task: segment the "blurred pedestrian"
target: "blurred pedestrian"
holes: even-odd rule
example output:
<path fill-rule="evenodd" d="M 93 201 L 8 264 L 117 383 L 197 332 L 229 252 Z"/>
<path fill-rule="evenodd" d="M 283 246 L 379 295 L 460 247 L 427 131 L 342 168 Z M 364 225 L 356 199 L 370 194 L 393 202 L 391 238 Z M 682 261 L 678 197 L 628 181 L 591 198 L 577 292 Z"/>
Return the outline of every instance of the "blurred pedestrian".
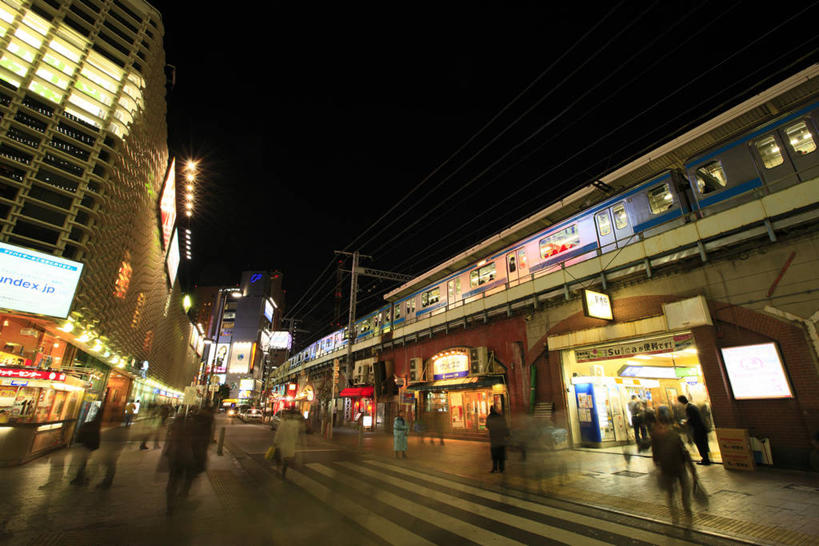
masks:
<path fill-rule="evenodd" d="M 105 468 L 105 474 L 102 481 L 96 486 L 101 489 L 107 489 L 111 487 L 113 482 L 119 457 L 125 444 L 125 439 L 111 437 L 109 432 L 107 436 L 108 440 L 101 442 L 99 451 L 97 457 L 101 466 Z"/>
<path fill-rule="evenodd" d="M 399 411 L 393 422 L 394 449 L 396 458 L 399 458 L 399 451 L 404 459 L 407 457 L 406 453 L 408 446 L 407 437 L 409 428 L 405 420 L 404 420 L 402 412 Z"/>
<path fill-rule="evenodd" d="M 631 415 L 632 426 L 634 430 L 635 442 L 638 446 L 642 446 L 647 439 L 647 434 L 644 411 L 645 406 L 643 401 L 635 395 L 632 395 L 631 400 L 628 404 L 628 408 Z"/>
<path fill-rule="evenodd" d="M 214 420 L 212 408 L 209 405 L 201 408 L 192 415 L 191 420 L 191 437 L 193 456 L 193 470 L 194 476 L 202 472 L 206 469 L 208 447 L 213 436 L 213 426 Z"/>
<path fill-rule="evenodd" d="M 167 463 L 169 474 L 166 490 L 166 510 L 169 515 L 175 511 L 180 500 L 187 497 L 195 475 L 195 464 L 193 442 L 193 429 L 191 421 L 181 413 L 173 418 L 168 428 L 165 450 L 162 456 L 167 457 Z"/>
<path fill-rule="evenodd" d="M 281 467 L 281 472 L 282 478 L 286 478 L 286 470 L 295 455 L 297 441 L 302 430 L 302 420 L 300 414 L 289 411 L 283 414 L 281 422 L 277 428 L 273 443 L 277 451 L 276 460 Z"/>
<path fill-rule="evenodd" d="M 651 439 L 653 454 L 653 459 L 660 472 L 659 481 L 660 487 L 665 490 L 669 507 L 672 511 L 672 516 L 676 518 L 676 512 L 674 504 L 674 489 L 679 485 L 683 508 L 687 516 L 691 516 L 691 482 L 688 475 L 688 470 L 695 476 L 695 472 L 690 455 L 678 431 L 674 428 L 673 418 L 670 409 L 664 406 L 657 411 L 657 422 L 652 432 Z"/>
<path fill-rule="evenodd" d="M 155 449 L 159 447 L 159 438 L 161 422 L 160 409 L 158 406 L 152 406 L 148 411 L 148 418 L 145 423 L 145 430 L 142 441 L 139 447 L 140 450 L 145 450 L 149 449 L 147 444 L 152 438 Z"/>
<path fill-rule="evenodd" d="M 694 442 L 701 457 L 701 461 L 696 464 L 702 465 L 710 465 L 708 438 L 708 434 L 709 430 L 703 418 L 699 408 L 695 405 L 689 402 L 686 396 L 680 395 L 677 400 L 683 405 L 686 417 L 686 422 Z"/>
<path fill-rule="evenodd" d="M 136 404 L 132 401 L 125 406 L 124 425 L 125 427 L 129 427 L 131 424 L 134 417 L 136 410 Z"/>
<path fill-rule="evenodd" d="M 503 474 L 505 467 L 505 460 L 506 456 L 505 449 L 510 433 L 505 417 L 497 411 L 493 404 L 490 408 L 490 413 L 486 420 L 486 426 L 489 432 L 490 444 L 490 449 L 492 461 L 492 468 L 491 473 L 499 472 Z"/>
<path fill-rule="evenodd" d="M 78 450 L 72 463 L 76 470 L 75 477 L 71 480 L 70 484 L 80 486 L 88 484 L 88 479 L 85 472 L 88 461 L 93 451 L 96 451 L 100 445 L 100 441 L 102 410 L 101 409 L 96 414 L 93 419 L 82 424 L 78 432 L 77 440 L 83 447 Z"/>

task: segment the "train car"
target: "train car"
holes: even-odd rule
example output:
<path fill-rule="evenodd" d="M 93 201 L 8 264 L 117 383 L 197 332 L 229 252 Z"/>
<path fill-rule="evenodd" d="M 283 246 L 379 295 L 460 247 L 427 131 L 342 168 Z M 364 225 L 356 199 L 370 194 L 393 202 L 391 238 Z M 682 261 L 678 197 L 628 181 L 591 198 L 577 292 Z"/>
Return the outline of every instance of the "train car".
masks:
<path fill-rule="evenodd" d="M 813 103 L 805 107 L 784 115 L 733 140 L 688 160 L 684 165 L 691 188 L 694 205 L 700 215 L 705 216 L 819 176 L 819 156 L 816 152 L 817 132 L 819 125 L 819 103 Z"/>
<path fill-rule="evenodd" d="M 511 244 L 472 264 L 412 292 L 356 321 L 356 341 L 387 332 L 403 324 L 442 312 L 454 305 L 465 303 L 504 290 L 521 282 L 600 255 L 615 251 L 640 239 L 652 236 L 692 220 L 729 208 L 819 176 L 819 154 L 816 150 L 819 121 L 819 102 L 795 108 L 738 136 L 734 136 L 684 160 L 681 169 L 666 170 L 644 179 L 631 187 L 526 238 Z M 348 341 L 342 330 L 328 336 L 336 340 L 328 349 L 333 352 Z M 303 362 L 316 358 L 315 346 L 310 346 L 294 358 Z M 815 66 L 792 78 L 797 80 L 814 78 L 817 70 Z M 703 124 L 703 134 L 711 131 L 709 123 Z"/>

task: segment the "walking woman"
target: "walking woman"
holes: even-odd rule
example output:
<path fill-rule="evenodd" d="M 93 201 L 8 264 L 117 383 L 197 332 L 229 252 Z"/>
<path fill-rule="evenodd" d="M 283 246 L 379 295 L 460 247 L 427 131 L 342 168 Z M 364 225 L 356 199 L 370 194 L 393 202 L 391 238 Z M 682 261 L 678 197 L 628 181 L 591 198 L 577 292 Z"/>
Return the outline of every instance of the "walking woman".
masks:
<path fill-rule="evenodd" d="M 407 457 L 406 453 L 408 444 L 407 437 L 409 428 L 403 417 L 402 412 L 399 412 L 395 418 L 393 424 L 394 445 L 395 457 L 399 458 L 399 451 L 404 459 Z"/>

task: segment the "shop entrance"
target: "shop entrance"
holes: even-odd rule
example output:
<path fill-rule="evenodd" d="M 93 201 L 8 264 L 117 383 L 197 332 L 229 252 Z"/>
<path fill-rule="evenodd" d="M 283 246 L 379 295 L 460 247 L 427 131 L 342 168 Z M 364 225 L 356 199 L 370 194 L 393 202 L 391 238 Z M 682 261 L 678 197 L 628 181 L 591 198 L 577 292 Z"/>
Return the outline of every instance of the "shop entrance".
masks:
<path fill-rule="evenodd" d="M 564 381 L 568 389 L 567 402 L 570 426 L 574 445 L 621 452 L 625 449 L 636 452 L 635 431 L 632 420 L 633 396 L 640 400 L 645 408 L 656 413 L 663 405 L 670 410 L 694 460 L 699 460 L 699 455 L 685 424 L 685 408 L 677 399 L 682 394 L 693 404 L 697 406 L 710 430 L 708 435 L 711 460 L 721 461 L 712 419 L 710 399 L 692 333 L 683 333 L 658 337 L 629 340 L 608 345 L 568 350 L 563 351 L 562 360 Z"/>

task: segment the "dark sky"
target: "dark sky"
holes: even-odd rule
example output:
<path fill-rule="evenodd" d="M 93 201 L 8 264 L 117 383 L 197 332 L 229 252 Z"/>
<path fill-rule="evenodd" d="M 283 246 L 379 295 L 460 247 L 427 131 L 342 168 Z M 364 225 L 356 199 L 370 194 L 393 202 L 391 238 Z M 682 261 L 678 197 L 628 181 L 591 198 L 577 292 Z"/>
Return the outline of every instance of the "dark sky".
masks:
<path fill-rule="evenodd" d="M 176 67 L 176 84 L 169 98 L 169 139 L 172 155 L 201 158 L 202 171 L 193 226 L 193 255 L 185 279 L 199 284 L 236 283 L 243 269 L 277 269 L 283 272 L 288 308 L 316 336 L 327 331 L 332 314 L 333 250 L 357 250 L 373 256 L 371 268 L 418 274 L 654 147 L 816 61 L 818 11 L 816 2 L 661 2 L 516 4 L 514 8 L 500 2 L 442 10 L 440 3 L 332 9 L 319 5 L 297 12 L 276 3 L 244 3 L 236 11 L 192 10 L 184 2 L 153 3 L 164 15 L 167 63 Z M 372 310 L 394 283 L 363 281 L 360 311 Z"/>

